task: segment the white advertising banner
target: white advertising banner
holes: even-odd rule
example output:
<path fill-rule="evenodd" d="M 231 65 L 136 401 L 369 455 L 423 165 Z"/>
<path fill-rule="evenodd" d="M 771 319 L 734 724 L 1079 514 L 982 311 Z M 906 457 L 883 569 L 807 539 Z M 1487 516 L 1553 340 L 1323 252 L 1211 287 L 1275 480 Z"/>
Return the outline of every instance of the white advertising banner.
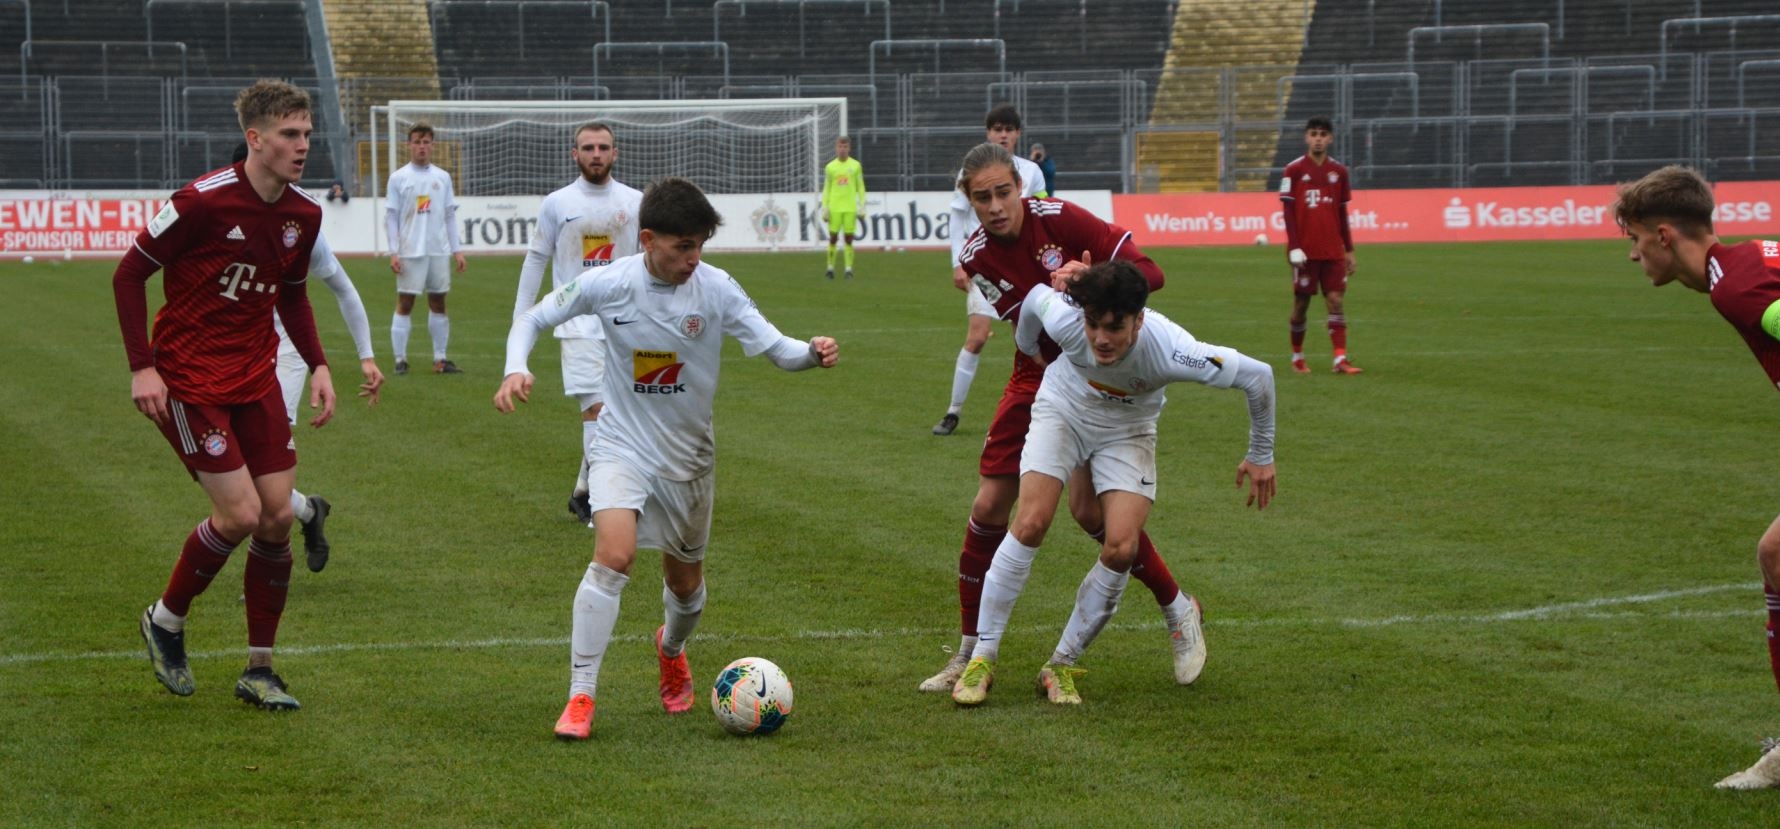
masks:
<path fill-rule="evenodd" d="M 0 192 L 0 256 L 57 254 L 85 257 L 116 256 L 125 250 L 170 193 L 102 192 L 72 194 L 35 191 Z M 817 198 L 812 194 L 711 195 L 710 199 L 725 221 L 707 247 L 721 251 L 813 249 L 826 245 L 826 223 L 819 219 Z M 856 244 L 873 247 L 947 248 L 951 238 L 950 192 L 889 192 L 868 194 L 866 214 L 857 226 Z M 535 232 L 541 195 L 518 197 L 466 197 L 459 199 L 456 225 L 465 253 L 523 253 Z M 335 251 L 343 255 L 379 254 L 385 251 L 382 199 L 357 198 L 345 203 L 323 201 L 323 231 Z M 1113 200 L 1109 191 L 1078 191 L 1064 196 L 1110 222 Z"/>

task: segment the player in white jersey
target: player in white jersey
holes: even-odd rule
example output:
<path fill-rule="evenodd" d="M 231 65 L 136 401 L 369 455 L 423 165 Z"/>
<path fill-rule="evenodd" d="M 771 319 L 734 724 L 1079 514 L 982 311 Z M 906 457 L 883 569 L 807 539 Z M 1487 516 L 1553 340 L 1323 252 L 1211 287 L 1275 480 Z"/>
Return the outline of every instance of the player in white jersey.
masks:
<path fill-rule="evenodd" d="M 1240 388 L 1247 396 L 1250 421 L 1249 451 L 1237 467 L 1236 486 L 1249 485 L 1249 503 L 1263 510 L 1276 492 L 1274 461 L 1274 385 L 1271 367 L 1234 350 L 1201 342 L 1158 312 L 1144 309 L 1149 290 L 1142 274 L 1129 262 L 1114 260 L 1089 266 L 1073 283 L 1065 277 L 1067 296 L 1042 285 L 1033 287 L 1025 298 L 1015 335 L 1020 351 L 1038 358 L 1041 332 L 1056 342 L 1062 354 L 1047 367 L 1032 409 L 1032 422 L 1022 454 L 1018 513 L 986 576 L 978 622 L 978 641 L 966 670 L 953 689 L 954 701 L 967 706 L 984 702 L 1007 623 L 1071 472 L 1091 462 L 1092 484 L 1105 516 L 1105 538 L 1098 561 L 1080 585 L 1073 613 L 1054 652 L 1039 674 L 1040 687 L 1054 704 L 1079 704 L 1075 663 L 1117 610 L 1156 491 L 1156 428 L 1168 383 L 1190 381 L 1218 388 Z M 1195 679 L 1205 659 L 1203 633 L 1196 632 Z"/>
<path fill-rule="evenodd" d="M 991 335 L 991 322 L 999 316 L 979 288 L 972 284 L 960 264 L 965 240 L 981 225 L 961 187 L 954 187 L 950 207 L 950 235 L 952 278 L 955 287 L 966 293 L 967 333 L 966 341 L 956 360 L 950 404 L 946 413 L 932 431 L 936 435 L 950 435 L 955 431 L 977 369 L 981 353 Z M 1013 106 L 1002 104 L 986 113 L 986 141 L 1003 147 L 1010 153 L 1021 187 L 1021 198 L 1042 198 L 1046 196 L 1043 173 L 1038 166 L 1018 153 L 1017 146 L 1022 131 L 1020 115 Z"/>
<path fill-rule="evenodd" d="M 310 275 L 320 279 L 335 295 L 343 318 L 354 342 L 365 382 L 359 386 L 359 395 L 374 407 L 380 398 L 380 389 L 385 379 L 375 360 L 367 312 L 359 294 L 324 236 L 317 234 L 310 262 Z M 305 494 L 292 488 L 293 512 L 303 531 L 307 566 L 313 572 L 322 571 L 329 559 L 331 547 L 325 536 L 324 525 L 332 505 L 322 496 Z M 277 361 L 277 372 L 291 424 L 296 425 L 298 402 L 308 380 L 308 368 L 275 315 L 274 320 L 280 340 Z"/>
<path fill-rule="evenodd" d="M 408 373 L 407 350 L 413 305 L 418 294 L 426 292 L 429 313 L 427 325 L 433 347 L 433 372 L 448 374 L 462 373 L 448 355 L 450 327 L 446 309 L 452 263 L 459 274 L 467 268 L 455 227 L 456 206 L 452 178 L 445 170 L 431 163 L 434 128 L 424 123 L 415 123 L 407 133 L 411 162 L 393 172 L 388 180 L 385 219 L 391 250 L 390 268 L 396 276 L 397 302 L 390 330 L 396 375 Z"/>
<path fill-rule="evenodd" d="M 359 386 L 359 397 L 367 398 L 373 407 L 379 400 L 384 377 L 375 361 L 367 313 L 361 297 L 325 237 L 317 233 L 309 265 L 309 275 L 319 279 L 334 293 L 347 328 L 356 346 L 365 382 Z M 303 532 L 307 566 L 313 572 L 322 571 L 329 559 L 331 547 L 325 536 L 325 522 L 332 505 L 321 496 L 307 495 L 293 488 L 291 494 L 293 513 Z M 291 426 L 296 424 L 299 401 L 307 385 L 309 370 L 275 312 L 274 326 L 279 339 L 276 370 Z M 243 163 L 248 155 L 249 147 L 242 142 L 235 149 L 230 163 Z"/>
<path fill-rule="evenodd" d="M 608 364 L 598 442 L 593 443 L 590 479 L 600 482 L 590 496 L 596 535 L 593 560 L 580 582 L 573 605 L 570 698 L 554 729 L 562 739 L 586 739 L 590 734 L 598 674 L 618 613 L 621 595 L 638 548 L 662 550 L 664 623 L 656 633 L 662 703 L 670 715 L 689 711 L 695 695 L 684 649 L 706 603 L 702 563 L 708 541 L 714 495 L 715 446 L 712 419 L 724 334 L 736 338 L 748 356 L 764 355 L 785 371 L 834 366 L 839 350 L 833 338 L 818 336 L 807 342 L 785 336 L 761 315 L 743 289 L 725 272 L 700 261 L 703 247 L 722 220 L 695 184 L 672 177 L 650 186 L 639 209 L 641 253 L 581 274 L 515 320 L 508 338 L 506 375 L 493 400 L 498 411 L 509 412 L 528 398 L 533 381 L 525 360 L 541 332 L 582 314 L 596 319 L 604 331 Z"/>
<path fill-rule="evenodd" d="M 516 320 L 535 303 L 546 265 L 550 266 L 554 289 L 562 288 L 582 272 L 637 253 L 638 217 L 641 193 L 611 177 L 618 153 L 612 128 L 601 122 L 588 122 L 576 128 L 571 155 L 580 173 L 576 180 L 544 197 L 537 220 L 537 233 L 531 242 L 521 271 L 514 310 Z M 580 462 L 568 509 L 583 523 L 591 522 L 588 491 L 588 456 L 602 404 L 602 379 L 605 366 L 603 337 L 598 320 L 579 316 L 556 327 L 555 334 L 560 342 L 564 393 L 578 400 L 582 419 Z"/>

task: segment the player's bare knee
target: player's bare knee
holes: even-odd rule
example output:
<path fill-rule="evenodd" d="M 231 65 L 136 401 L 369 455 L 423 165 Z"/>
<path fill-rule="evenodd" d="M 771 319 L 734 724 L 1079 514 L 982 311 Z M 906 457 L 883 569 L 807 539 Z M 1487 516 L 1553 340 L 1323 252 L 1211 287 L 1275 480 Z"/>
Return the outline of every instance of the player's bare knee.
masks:
<path fill-rule="evenodd" d="M 446 313 L 446 294 L 428 294 L 428 308 L 431 313 L 442 314 Z"/>
<path fill-rule="evenodd" d="M 669 591 L 677 598 L 684 601 L 693 597 L 704 582 L 701 568 L 682 565 L 677 567 L 664 568 L 664 582 Z"/>
<path fill-rule="evenodd" d="M 1100 558 L 1101 563 L 1115 572 L 1128 572 L 1134 563 L 1138 549 L 1138 537 L 1134 535 L 1126 536 L 1122 535 L 1116 538 L 1110 536 L 1103 542 Z"/>
<path fill-rule="evenodd" d="M 1020 543 L 1029 547 L 1036 547 L 1042 544 L 1051 524 L 1051 512 L 1040 510 L 1028 510 L 1017 516 L 1010 528 L 1010 533 Z"/>
<path fill-rule="evenodd" d="M 261 509 L 253 535 L 262 538 L 288 538 L 294 523 L 294 513 L 288 500 L 274 506 L 269 504 Z"/>
<path fill-rule="evenodd" d="M 1757 560 L 1765 581 L 1769 586 L 1780 587 L 1780 519 L 1763 534 L 1757 545 Z"/>

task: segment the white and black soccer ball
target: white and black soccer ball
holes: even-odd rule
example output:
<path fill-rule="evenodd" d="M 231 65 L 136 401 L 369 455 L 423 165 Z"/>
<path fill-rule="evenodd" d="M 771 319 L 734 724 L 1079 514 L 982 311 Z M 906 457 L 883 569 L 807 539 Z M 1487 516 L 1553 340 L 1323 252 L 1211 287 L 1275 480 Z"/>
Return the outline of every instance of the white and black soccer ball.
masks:
<path fill-rule="evenodd" d="M 719 723 L 730 733 L 740 735 L 765 735 L 780 729 L 793 711 L 793 687 L 785 673 L 773 662 L 757 657 L 745 657 L 732 662 L 719 673 L 712 690 L 712 709 Z"/>
<path fill-rule="evenodd" d="M 1254 244 L 1257 246 L 1265 246 L 1269 244 L 1269 239 L 1266 233 L 1259 233 L 1254 239 Z"/>

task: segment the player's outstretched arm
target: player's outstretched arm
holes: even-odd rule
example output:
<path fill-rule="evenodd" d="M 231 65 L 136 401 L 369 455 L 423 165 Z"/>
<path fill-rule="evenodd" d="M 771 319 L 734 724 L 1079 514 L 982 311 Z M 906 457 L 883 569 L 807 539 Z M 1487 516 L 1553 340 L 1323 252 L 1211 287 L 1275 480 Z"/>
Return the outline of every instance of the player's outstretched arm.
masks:
<path fill-rule="evenodd" d="M 506 375 L 494 397 L 495 408 L 502 413 L 510 413 L 516 410 L 516 402 L 529 402 L 529 396 L 533 383 L 533 376 L 525 371 Z"/>
<path fill-rule="evenodd" d="M 319 428 L 327 424 L 335 414 L 336 398 L 331 379 L 331 371 L 325 363 L 312 368 L 310 382 L 310 408 L 322 410 L 309 423 L 314 428 Z"/>

